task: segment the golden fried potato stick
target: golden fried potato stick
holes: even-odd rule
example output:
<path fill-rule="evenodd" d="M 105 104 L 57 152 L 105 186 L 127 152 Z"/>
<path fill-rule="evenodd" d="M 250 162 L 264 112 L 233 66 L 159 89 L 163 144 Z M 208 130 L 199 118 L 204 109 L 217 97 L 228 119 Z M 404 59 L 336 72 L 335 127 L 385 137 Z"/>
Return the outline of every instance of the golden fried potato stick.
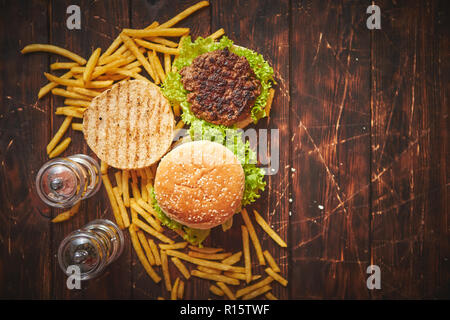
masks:
<path fill-rule="evenodd" d="M 261 216 L 256 210 L 253 210 L 255 218 L 257 222 L 262 228 L 276 243 L 282 247 L 287 247 L 287 245 L 281 238 L 268 224 Z"/>
<path fill-rule="evenodd" d="M 144 39 L 151 41 L 155 43 L 161 44 L 167 46 L 167 47 L 176 48 L 178 47 L 178 43 L 167 39 L 162 37 L 150 37 Z"/>
<path fill-rule="evenodd" d="M 161 241 L 167 243 L 173 243 L 175 242 L 171 239 L 162 234 L 163 233 L 158 232 L 142 221 L 138 219 L 137 219 L 135 223 L 133 220 L 133 224 L 134 224 L 154 237 L 159 239 Z"/>
<path fill-rule="evenodd" d="M 178 299 L 182 299 L 184 295 L 184 281 L 180 280 L 179 282 L 178 291 L 177 295 Z"/>
<path fill-rule="evenodd" d="M 268 252 L 270 251 L 265 250 L 263 253 L 269 265 L 272 269 L 275 272 L 279 272 L 281 271 L 279 267 L 276 263 L 274 259 L 270 253 Z"/>
<path fill-rule="evenodd" d="M 265 295 L 265 297 L 269 300 L 277 300 L 279 299 L 275 297 L 271 292 L 267 292 Z"/>
<path fill-rule="evenodd" d="M 167 255 L 165 250 L 161 250 L 160 252 L 161 260 L 161 264 L 163 273 L 164 281 L 165 279 L 165 284 L 167 291 L 171 291 L 172 289 L 172 285 L 171 285 L 169 269 L 168 264 L 168 260 Z"/>
<path fill-rule="evenodd" d="M 218 286 L 230 300 L 236 300 L 236 298 L 235 296 L 226 284 L 220 281 L 218 282 L 217 283 Z"/>
<path fill-rule="evenodd" d="M 76 92 L 74 92 L 66 90 L 59 88 L 55 88 L 51 91 L 53 95 L 57 95 L 72 99 L 82 100 L 86 100 L 88 101 L 92 100 L 92 97 L 86 96 L 83 95 Z"/>
<path fill-rule="evenodd" d="M 55 112 L 56 115 L 64 115 L 70 117 L 83 119 L 83 113 L 79 111 L 81 110 L 74 108 L 76 107 L 58 107 Z"/>
<path fill-rule="evenodd" d="M 101 94 L 101 92 L 84 88 L 76 87 L 72 87 L 71 90 L 82 95 L 91 97 L 95 97 Z"/>
<path fill-rule="evenodd" d="M 210 291 L 214 294 L 218 296 L 223 296 L 224 294 L 224 292 L 218 287 L 214 285 L 211 285 L 209 288 Z"/>
<path fill-rule="evenodd" d="M 243 268 L 239 267 L 236 267 L 216 262 L 197 258 L 190 257 L 190 256 L 184 253 L 174 250 L 167 250 L 167 254 L 171 256 L 175 256 L 176 257 L 194 264 L 208 267 L 212 268 L 226 271 L 230 271 L 241 272 Z"/>
<path fill-rule="evenodd" d="M 143 55 L 139 50 L 138 48 L 132 39 L 124 34 L 120 34 L 123 41 L 127 47 L 133 54 L 142 65 L 147 72 L 152 78 L 156 83 L 155 76 L 149 62 Z"/>
<path fill-rule="evenodd" d="M 83 130 L 83 124 L 81 123 L 72 123 L 72 130 L 81 131 Z"/>
<path fill-rule="evenodd" d="M 171 19 L 164 23 L 159 26 L 158 28 L 169 28 L 181 21 L 198 10 L 204 7 L 209 6 L 209 2 L 207 1 L 201 1 L 186 9 Z"/>
<path fill-rule="evenodd" d="M 272 277 L 269 276 L 264 279 L 252 285 L 245 287 L 241 289 L 237 290 L 236 295 L 235 293 L 237 299 L 238 298 L 247 294 L 257 289 L 265 286 L 269 284 L 274 280 Z"/>
<path fill-rule="evenodd" d="M 157 274 L 149 263 L 147 259 L 139 242 L 137 235 L 136 226 L 132 223 L 129 228 L 130 235 L 132 243 L 132 244 L 141 263 L 148 274 L 153 280 L 155 283 L 159 283 L 161 281 L 161 277 Z"/>
<path fill-rule="evenodd" d="M 171 259 L 174 264 L 177 268 L 183 275 L 186 279 L 188 279 L 190 278 L 190 274 L 188 270 L 182 262 L 176 257 L 171 257 Z"/>
<path fill-rule="evenodd" d="M 101 53 L 101 48 L 97 48 L 92 54 L 88 60 L 83 75 L 83 81 L 86 83 L 90 81 L 91 79 L 92 74 L 96 66 Z"/>
<path fill-rule="evenodd" d="M 225 34 L 225 32 L 223 28 L 222 28 L 218 30 L 212 34 L 207 37 L 208 38 L 213 38 L 211 39 L 215 40 L 219 38 L 223 35 Z"/>
<path fill-rule="evenodd" d="M 73 207 L 66 211 L 59 214 L 54 218 L 52 220 L 53 223 L 57 223 L 65 221 L 69 219 L 78 212 L 81 202 L 82 201 L 78 201 Z"/>
<path fill-rule="evenodd" d="M 249 234 L 256 252 L 259 262 L 260 265 L 266 265 L 260 242 L 258 238 L 253 225 L 249 217 L 246 209 L 245 208 L 241 210 L 241 215 L 249 232 Z"/>
<path fill-rule="evenodd" d="M 232 265 L 240 261 L 242 255 L 242 251 L 240 251 L 221 261 L 221 263 L 229 265 Z"/>
<path fill-rule="evenodd" d="M 154 257 L 155 259 L 155 264 L 159 266 L 161 265 L 161 261 L 158 248 L 153 240 L 154 239 L 148 239 L 148 242 L 151 249 Z"/>
<path fill-rule="evenodd" d="M 242 300 L 250 300 L 271 290 L 272 289 L 270 285 L 266 285 L 251 292 L 247 294 L 242 297 Z"/>
<path fill-rule="evenodd" d="M 143 38 L 160 36 L 167 37 L 177 37 L 188 34 L 190 30 L 189 28 L 163 28 L 159 27 L 152 29 L 123 29 L 123 33 L 121 36 L 125 35 L 130 37 L 137 38 Z"/>
<path fill-rule="evenodd" d="M 248 284 L 251 280 L 251 260 L 249 244 L 249 238 L 248 231 L 246 226 L 242 225 L 241 227 L 242 231 L 242 235 L 243 247 L 245 266 L 246 281 Z"/>
<path fill-rule="evenodd" d="M 223 248 L 212 248 L 202 247 L 202 248 L 191 245 L 189 245 L 189 247 L 191 250 L 199 252 L 204 253 L 210 254 L 215 253 L 222 251 L 223 251 Z"/>
<path fill-rule="evenodd" d="M 148 213 L 136 203 L 135 199 L 130 199 L 130 207 L 132 208 L 148 222 L 157 232 L 161 232 L 164 230 L 163 229 L 159 223 L 154 219 L 153 220 L 152 216 Z"/>
<path fill-rule="evenodd" d="M 54 82 L 50 82 L 39 90 L 38 97 L 39 100 L 54 88 L 56 88 L 59 84 Z M 59 77 L 62 79 L 70 79 L 73 75 L 74 74 L 70 71 Z"/>
<path fill-rule="evenodd" d="M 128 180 L 129 182 L 129 171 L 127 170 L 123 170 L 122 173 L 122 189 L 124 204 L 127 208 L 128 207 L 130 206 L 129 187 Z"/>
<path fill-rule="evenodd" d="M 24 54 L 34 52 L 46 52 L 58 54 L 74 61 L 81 65 L 82 65 L 86 64 L 86 60 L 80 56 L 66 49 L 57 46 L 45 44 L 30 44 L 32 45 L 28 45 L 21 50 L 21 53 Z"/>
<path fill-rule="evenodd" d="M 172 288 L 171 295 L 171 300 L 177 300 L 178 292 L 179 281 L 180 281 L 179 277 L 177 277 Z"/>
<path fill-rule="evenodd" d="M 67 105 L 74 106 L 78 106 L 88 108 L 90 105 L 90 101 L 82 100 L 69 99 L 65 99 L 64 102 Z"/>
<path fill-rule="evenodd" d="M 216 281 L 218 281 L 232 285 L 239 285 L 239 280 L 228 277 L 223 275 L 208 273 L 197 270 L 192 270 L 191 275 L 197 277 L 204 279 Z"/>
<path fill-rule="evenodd" d="M 164 69 L 166 76 L 171 72 L 171 58 L 170 54 L 166 53 L 164 55 Z"/>
<path fill-rule="evenodd" d="M 112 209 L 116 222 L 120 229 L 124 229 L 124 226 L 120 212 L 120 210 L 116 201 L 116 200 L 112 186 L 109 178 L 108 175 L 102 175 L 102 180 L 106 190 Z"/>
<path fill-rule="evenodd" d="M 56 133 L 55 134 L 47 146 L 46 151 L 47 149 L 47 154 L 50 154 L 53 149 L 54 149 L 68 129 L 71 123 L 73 118 L 69 116 L 67 116 Z"/>
<path fill-rule="evenodd" d="M 100 56 L 98 60 L 99 64 L 107 57 L 111 55 L 122 43 L 122 40 L 119 34 L 115 39 L 110 45 L 106 51 Z"/>
<path fill-rule="evenodd" d="M 109 167 L 107 163 L 105 161 L 101 160 L 100 168 L 100 172 L 103 174 L 107 174 L 108 167 Z"/>
<path fill-rule="evenodd" d="M 209 254 L 193 251 L 189 251 L 188 255 L 192 257 L 209 260 L 222 260 L 227 258 L 233 254 L 229 253 L 221 253 Z"/>
<path fill-rule="evenodd" d="M 136 232 L 138 233 L 137 234 L 141 244 L 145 252 L 150 265 L 155 265 L 155 260 L 152 252 L 147 239 L 144 233 L 140 230 Z"/>
<path fill-rule="evenodd" d="M 116 186 L 117 187 L 113 187 L 113 190 L 121 215 L 124 226 L 127 228 L 130 226 L 130 222 L 127 211 L 123 203 L 122 197 L 120 196 L 119 192 L 119 188 Z"/>
<path fill-rule="evenodd" d="M 75 79 L 77 80 L 71 79 L 63 79 L 65 78 L 55 76 L 46 72 L 44 72 L 45 77 L 50 81 L 56 83 L 60 85 L 67 86 L 72 86 L 83 87 L 83 83 L 82 79 Z"/>
<path fill-rule="evenodd" d="M 78 66 L 78 63 L 74 62 L 55 62 L 50 65 L 50 70 L 57 70 L 66 69 L 70 69 L 73 67 Z"/>
<path fill-rule="evenodd" d="M 187 246 L 187 242 L 178 242 L 180 243 L 168 244 L 159 244 L 159 247 L 164 250 L 171 250 L 182 249 L 186 247 Z"/>
<path fill-rule="evenodd" d="M 154 43 L 139 39 L 135 39 L 136 43 L 145 48 L 159 52 L 168 54 L 173 55 L 179 55 L 179 53 L 180 53 L 178 48 L 172 48 L 159 44 Z"/>
<path fill-rule="evenodd" d="M 122 171 L 118 170 L 120 171 L 116 171 L 114 175 L 115 176 L 116 184 L 119 190 L 119 193 L 122 197 L 123 192 L 122 183 Z"/>
<path fill-rule="evenodd" d="M 275 280 L 279 282 L 281 284 L 286 287 L 288 283 L 288 281 L 282 277 L 282 276 L 277 273 L 276 273 L 270 268 L 266 268 L 265 270 L 267 274 Z"/>
<path fill-rule="evenodd" d="M 62 153 L 67 149 L 71 142 L 71 138 L 69 137 L 64 140 L 57 146 L 53 149 L 53 151 L 49 154 L 49 158 L 51 159 L 58 156 Z"/>

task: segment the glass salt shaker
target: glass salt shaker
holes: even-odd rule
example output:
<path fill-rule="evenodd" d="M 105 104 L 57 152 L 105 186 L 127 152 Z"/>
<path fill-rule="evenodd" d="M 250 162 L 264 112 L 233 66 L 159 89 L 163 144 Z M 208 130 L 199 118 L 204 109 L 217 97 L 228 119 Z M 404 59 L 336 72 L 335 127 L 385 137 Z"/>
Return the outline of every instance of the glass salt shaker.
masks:
<path fill-rule="evenodd" d="M 36 186 L 39 197 L 48 205 L 53 207 L 64 208 L 71 207 L 79 201 L 90 197 L 98 191 L 101 185 L 100 172 L 100 167 L 97 161 L 87 155 L 79 154 L 63 158 L 57 158 L 49 161 L 42 166 L 36 177 Z"/>
<path fill-rule="evenodd" d="M 80 229 L 73 232 L 63 239 L 58 250 L 58 258 L 59 264 L 63 271 L 68 275 L 73 274 L 67 269 L 71 266 L 77 266 L 79 270 L 80 281 L 94 278 L 100 274 L 107 266 L 121 255 L 124 245 L 124 237 L 122 232 L 118 226 L 109 220 L 103 219 L 99 219 L 91 222 Z"/>

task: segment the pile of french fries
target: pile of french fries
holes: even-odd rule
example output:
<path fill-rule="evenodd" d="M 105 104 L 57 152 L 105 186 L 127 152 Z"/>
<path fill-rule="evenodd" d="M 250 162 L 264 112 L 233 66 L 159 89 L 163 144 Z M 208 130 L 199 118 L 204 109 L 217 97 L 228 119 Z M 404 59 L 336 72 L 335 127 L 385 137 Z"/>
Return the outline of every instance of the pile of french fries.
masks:
<path fill-rule="evenodd" d="M 285 287 L 288 281 L 280 275 L 281 270 L 267 250 L 263 251 L 254 227 L 246 209 L 241 210 L 245 224 L 241 226 L 242 230 L 242 250 L 235 253 L 223 252 L 223 248 L 210 248 L 193 246 L 184 241 L 176 242 L 164 233 L 168 229 L 163 227 L 157 213 L 153 208 L 151 195 L 156 169 L 156 165 L 138 170 L 109 170 L 109 165 L 101 161 L 101 176 L 117 225 L 122 229 L 128 229 L 133 247 L 143 267 L 152 280 L 157 283 L 163 280 L 165 288 L 170 294 L 170 299 L 183 299 L 185 283 L 191 276 L 208 280 L 213 282 L 209 288 L 212 294 L 230 299 L 253 299 L 262 295 L 269 299 L 277 299 L 271 292 L 271 283 L 275 280 Z M 44 44 L 33 44 L 25 47 L 21 53 L 42 51 L 58 54 L 73 61 L 70 62 L 56 62 L 50 65 L 51 71 L 69 70 L 60 76 L 49 73 L 43 73 L 49 81 L 38 93 L 38 100 L 50 93 L 64 97 L 64 106 L 56 108 L 55 113 L 66 118 L 47 146 L 47 153 L 50 158 L 57 157 L 67 149 L 71 142 L 71 137 L 62 140 L 70 127 L 75 131 L 82 131 L 82 123 L 72 121 L 76 119 L 82 119 L 84 111 L 89 107 L 91 100 L 116 83 L 133 78 L 151 82 L 157 85 L 162 83 L 172 68 L 173 59 L 177 57 L 183 37 L 189 35 L 190 28 L 173 28 L 177 23 L 198 10 L 209 5 L 209 1 L 202 1 L 185 10 L 165 23 L 154 22 L 144 29 L 124 29 L 104 52 L 99 48 L 95 49 L 87 60 L 68 50 L 56 46 Z M 254 219 L 269 236 L 281 247 L 288 246 L 254 209 Z M 250 251 L 250 240 L 255 250 L 258 264 L 264 266 L 268 263 L 264 276 L 252 273 L 252 259 Z M 64 222 L 78 212 L 81 203 L 77 203 L 74 207 L 56 216 L 52 222 Z M 174 106 L 173 111 L 178 120 L 175 129 L 180 129 L 185 125 L 180 119 L 180 106 Z M 180 273 L 172 283 L 169 270 L 170 261 Z M 218 39 L 225 33 L 222 28 L 208 36 L 213 39 Z M 244 266 L 236 266 L 243 256 Z M 182 261 L 186 262 L 195 267 L 190 270 Z M 114 176 L 115 186 L 111 184 L 110 174 Z M 177 230 L 178 235 L 183 239 L 183 231 Z M 141 74 L 144 69 L 150 78 Z M 245 286 L 237 290 L 233 289 L 242 284 Z M 272 90 L 269 106 L 273 97 Z M 176 42 L 173 38 L 180 38 Z"/>

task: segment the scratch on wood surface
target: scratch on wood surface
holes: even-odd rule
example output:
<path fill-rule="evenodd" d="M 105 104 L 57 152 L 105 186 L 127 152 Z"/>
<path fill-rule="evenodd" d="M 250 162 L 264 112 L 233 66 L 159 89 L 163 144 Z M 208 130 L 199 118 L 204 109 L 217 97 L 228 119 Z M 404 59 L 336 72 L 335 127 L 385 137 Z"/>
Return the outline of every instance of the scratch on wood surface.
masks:
<path fill-rule="evenodd" d="M 322 41 L 323 34 L 321 31 L 319 35 L 319 40 L 317 46 L 315 55 L 313 59 L 312 65 L 315 65 L 316 60 L 319 52 Z"/>
<path fill-rule="evenodd" d="M 37 101 L 33 104 L 26 103 L 10 96 L 5 96 L 6 99 L 13 102 L 14 103 L 20 104 L 21 106 L 28 107 L 34 109 L 43 113 L 45 113 L 45 110 L 41 109 L 38 105 L 38 101 Z"/>

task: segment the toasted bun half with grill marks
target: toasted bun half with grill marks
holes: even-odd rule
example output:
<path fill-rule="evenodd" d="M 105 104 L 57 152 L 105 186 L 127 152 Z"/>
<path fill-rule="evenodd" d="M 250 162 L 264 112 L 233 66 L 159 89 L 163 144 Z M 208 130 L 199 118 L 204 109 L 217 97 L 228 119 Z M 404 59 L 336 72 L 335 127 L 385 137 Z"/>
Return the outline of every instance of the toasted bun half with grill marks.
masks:
<path fill-rule="evenodd" d="M 168 217 L 188 227 L 200 229 L 208 229 L 221 224 L 230 218 L 240 209 L 245 185 L 245 178 L 243 169 L 239 161 L 233 153 L 223 145 L 208 141 L 195 141 L 183 143 L 171 151 L 161 159 L 156 172 L 154 186 L 155 196 L 158 204 Z"/>
<path fill-rule="evenodd" d="M 98 157 L 112 167 L 123 169 L 136 169 L 146 167 L 155 163 L 166 153 L 170 146 L 173 138 L 174 118 L 169 102 L 162 94 L 157 86 L 142 80 L 121 81 L 93 99 L 89 107 L 85 112 L 83 118 L 83 133 L 88 145 Z"/>

